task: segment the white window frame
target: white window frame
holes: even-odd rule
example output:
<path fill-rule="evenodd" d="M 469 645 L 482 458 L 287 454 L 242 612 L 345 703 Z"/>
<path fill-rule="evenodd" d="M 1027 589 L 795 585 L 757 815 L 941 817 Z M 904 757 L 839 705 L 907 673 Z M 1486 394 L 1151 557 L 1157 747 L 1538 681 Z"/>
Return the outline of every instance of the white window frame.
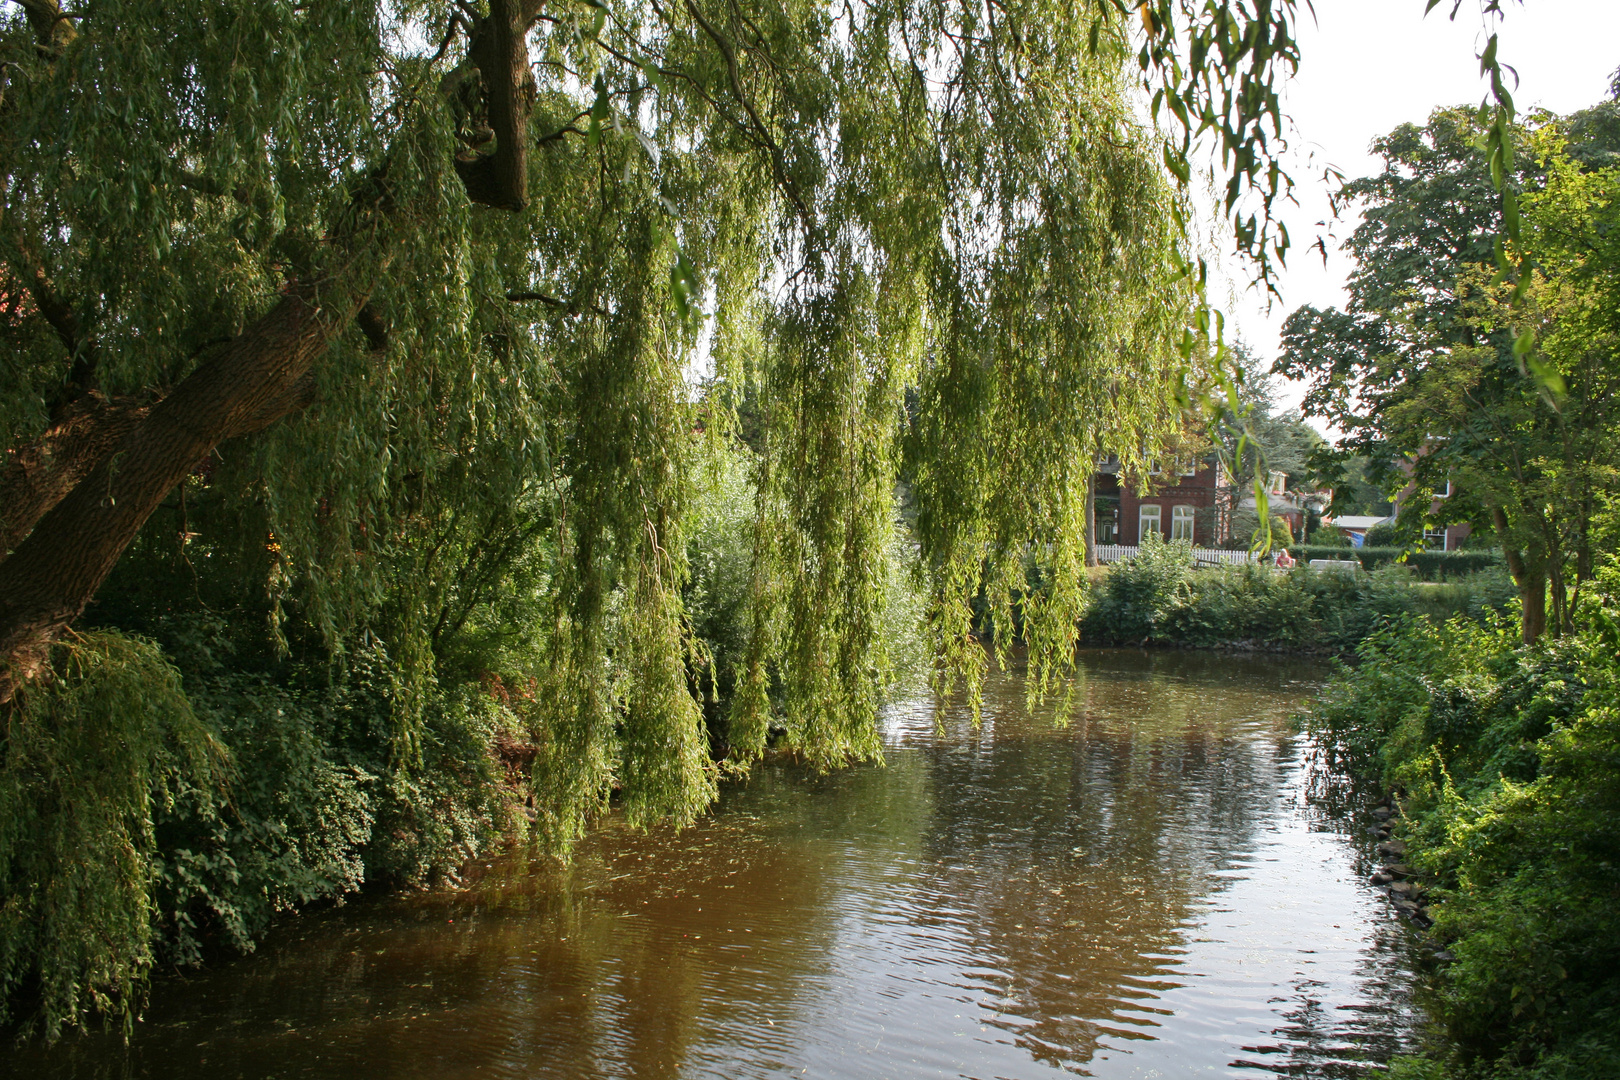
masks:
<path fill-rule="evenodd" d="M 1434 550 L 1433 545 L 1437 543 L 1439 551 L 1444 552 L 1448 551 L 1448 528 L 1444 526 L 1437 527 L 1426 527 L 1424 531 L 1424 544 L 1426 550 Z"/>
<path fill-rule="evenodd" d="M 1138 544 L 1144 542 L 1149 531 L 1157 533 L 1162 540 L 1164 535 L 1162 527 L 1162 507 L 1157 504 L 1141 504 L 1139 508 L 1138 521 Z"/>
<path fill-rule="evenodd" d="M 1172 506 L 1170 540 L 1185 540 L 1192 543 L 1195 538 L 1195 523 L 1194 509 L 1191 505 L 1181 504 Z"/>

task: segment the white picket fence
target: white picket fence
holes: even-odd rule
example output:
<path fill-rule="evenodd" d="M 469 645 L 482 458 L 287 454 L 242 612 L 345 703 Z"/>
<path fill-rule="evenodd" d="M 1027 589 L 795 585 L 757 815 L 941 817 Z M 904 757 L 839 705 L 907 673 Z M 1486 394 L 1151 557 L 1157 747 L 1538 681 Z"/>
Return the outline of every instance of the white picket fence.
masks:
<path fill-rule="evenodd" d="M 1231 564 L 1240 565 L 1256 561 L 1256 556 L 1249 551 L 1194 548 L 1192 553 L 1196 562 L 1205 565 Z M 1107 564 L 1124 560 L 1135 556 L 1139 550 L 1138 546 L 1128 545 L 1099 544 L 1095 547 L 1099 564 Z"/>

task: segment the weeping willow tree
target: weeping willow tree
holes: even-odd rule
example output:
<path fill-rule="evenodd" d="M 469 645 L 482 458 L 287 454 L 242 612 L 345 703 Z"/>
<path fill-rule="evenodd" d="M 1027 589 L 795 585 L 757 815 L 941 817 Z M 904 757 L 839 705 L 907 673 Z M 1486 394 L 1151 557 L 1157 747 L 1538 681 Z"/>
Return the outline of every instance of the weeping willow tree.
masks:
<path fill-rule="evenodd" d="M 1141 470 L 1180 431 L 1211 356 L 1199 265 L 1184 246 L 1187 183 L 1199 136 L 1211 133 L 1230 179 L 1225 206 L 1239 246 L 1265 264 L 1287 248 L 1269 213 L 1289 186 L 1271 154 L 1281 130 L 1275 83 L 1293 66 L 1292 0 L 1021 0 L 955 5 L 919 0 L 832 5 L 815 0 L 650 0 L 612 5 L 533 0 L 316 5 L 282 2 L 103 0 L 67 12 L 54 0 L 19 0 L 0 14 L 0 444 L 0 686 L 8 761 L 54 733 L 49 695 L 74 693 L 63 637 L 159 508 L 187 542 L 186 492 L 212 491 L 255 508 L 242 550 L 281 621 L 284 600 L 336 652 L 359 630 L 386 641 L 397 761 L 407 770 L 466 580 L 444 570 L 453 548 L 470 564 L 495 541 L 544 542 L 547 616 L 532 674 L 537 818 L 547 841 L 566 846 L 619 789 L 632 820 L 687 822 L 713 798 L 717 778 L 691 673 L 702 661 L 682 601 L 695 466 L 705 441 L 732 438 L 738 401 L 759 403 L 748 627 L 728 723 L 730 766 L 747 767 L 779 720 L 793 745 L 823 767 L 875 755 L 897 478 L 911 480 L 939 685 L 978 686 L 987 660 L 974 638 L 973 598 L 987 594 L 1002 626 L 1018 610 L 1038 687 L 1068 663 L 1081 599 L 1087 474 L 1104 451 Z M 1024 596 L 1021 570 L 1032 549 L 1050 570 L 1051 590 Z M 708 367 L 712 392 L 697 401 L 691 372 Z"/>

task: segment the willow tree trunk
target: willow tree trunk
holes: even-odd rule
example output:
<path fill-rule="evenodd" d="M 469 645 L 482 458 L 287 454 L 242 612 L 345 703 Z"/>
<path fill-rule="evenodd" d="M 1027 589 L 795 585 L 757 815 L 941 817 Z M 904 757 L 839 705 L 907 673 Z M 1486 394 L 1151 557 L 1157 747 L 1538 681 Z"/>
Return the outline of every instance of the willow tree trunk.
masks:
<path fill-rule="evenodd" d="M 16 548 L 0 562 L 0 705 L 12 698 L 19 683 L 42 671 L 55 638 L 80 615 L 152 512 L 222 441 L 254 432 L 311 403 L 312 367 L 337 335 L 356 319 L 375 343 L 376 329 L 362 311 L 384 258 L 362 284 L 353 269 L 316 289 L 294 284 L 268 312 L 142 415 L 130 412 L 73 430 L 58 425 L 60 452 L 29 465 L 16 456 L 0 477 L 0 494 L 11 500 L 0 513 L 1 539 Z M 456 97 L 470 81 L 484 97 L 492 139 L 455 157 L 454 165 L 471 202 L 516 212 L 528 205 L 528 122 L 535 94 L 525 41 L 544 0 L 491 0 L 488 16 L 471 20 L 468 56 L 440 89 Z M 382 168 L 357 194 L 347 239 L 367 243 L 365 222 L 377 216 L 401 219 Z M 41 47 L 55 51 L 72 42 L 75 28 L 54 0 L 23 0 Z M 71 353 L 84 334 L 76 327 L 65 336 Z M 64 317 L 51 321 L 62 333 Z"/>
<path fill-rule="evenodd" d="M 133 404 L 108 402 L 96 394 L 84 394 L 64 411 L 64 415 L 36 440 L 13 451 L 0 474 L 0 559 L 16 547 L 33 529 L 40 519 L 105 459 L 145 416 L 149 410 Z"/>
<path fill-rule="evenodd" d="M 116 445 L 106 457 L 43 517 L 0 567 L 0 653 L 15 669 L 0 675 L 0 701 L 10 700 L 15 677 L 32 677 L 46 660 L 51 642 L 80 615 L 143 524 L 171 490 L 193 472 L 207 454 L 225 440 L 256 431 L 308 403 L 307 375 L 314 361 L 353 318 L 366 297 L 357 293 L 335 296 L 329 287 L 318 300 L 306 290 L 292 290 L 219 354 L 185 379 Z"/>

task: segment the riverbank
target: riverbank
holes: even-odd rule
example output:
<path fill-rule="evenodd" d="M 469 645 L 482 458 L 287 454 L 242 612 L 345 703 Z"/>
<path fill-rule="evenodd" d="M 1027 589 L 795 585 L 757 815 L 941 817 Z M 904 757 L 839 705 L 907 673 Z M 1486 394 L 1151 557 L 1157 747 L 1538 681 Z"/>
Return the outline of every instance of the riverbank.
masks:
<path fill-rule="evenodd" d="M 1450 582 L 1420 582 L 1404 566 L 1390 565 L 1374 572 L 1314 571 L 1303 567 L 1284 573 L 1265 566 L 1195 567 L 1185 544 L 1148 542 L 1135 557 L 1094 574 L 1080 634 L 1085 642 L 1103 644 L 1153 644 L 1350 656 L 1361 641 L 1392 620 L 1416 616 L 1438 623 L 1459 614 L 1476 620 L 1503 609 L 1515 593 L 1510 579 L 1501 570 L 1488 570 Z"/>
<path fill-rule="evenodd" d="M 1390 837 L 1381 844 L 1388 866 L 1372 879 L 1390 893 L 1392 903 L 1422 924 L 1430 924 L 1438 960 L 1429 1001 L 1435 1024 L 1425 1052 L 1399 1062 L 1392 1075 L 1410 1080 L 1575 1080 L 1620 1075 L 1620 780 L 1620 636 L 1612 613 L 1594 610 L 1579 633 L 1531 647 L 1519 643 L 1514 626 L 1457 620 L 1441 625 L 1411 621 L 1377 632 L 1357 649 L 1359 664 L 1343 668 L 1308 713 L 1304 726 L 1320 745 L 1326 766 L 1359 789 L 1363 803 L 1382 803 Z"/>

